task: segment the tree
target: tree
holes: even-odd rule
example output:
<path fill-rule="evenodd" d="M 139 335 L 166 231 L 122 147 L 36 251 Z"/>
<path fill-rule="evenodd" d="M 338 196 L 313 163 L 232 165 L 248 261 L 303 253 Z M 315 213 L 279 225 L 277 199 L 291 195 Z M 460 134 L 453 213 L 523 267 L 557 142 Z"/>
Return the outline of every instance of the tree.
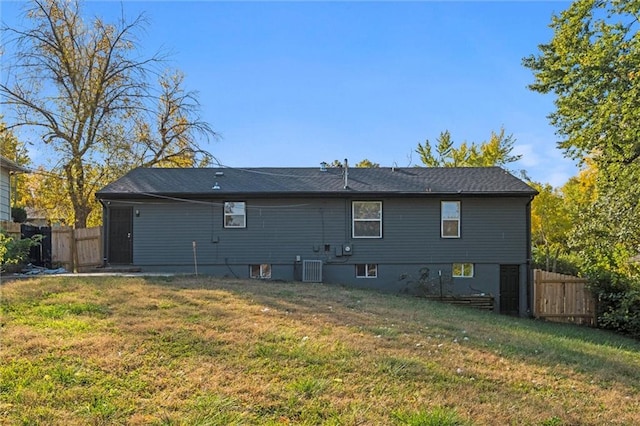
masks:
<path fill-rule="evenodd" d="M 368 159 L 364 159 L 357 163 L 356 163 L 354 167 L 359 168 L 376 168 L 381 166 L 377 163 L 372 162 Z M 340 168 L 344 167 L 344 163 L 339 160 L 334 160 L 330 163 L 324 162 L 323 163 L 326 167 L 333 168 Z"/>
<path fill-rule="evenodd" d="M 621 271 L 628 268 L 628 256 L 638 253 L 640 246 L 640 187 L 637 183 L 640 178 L 640 71 L 640 47 L 638 3 L 633 1 L 577 0 L 568 9 L 552 18 L 551 27 L 555 33 L 550 42 L 539 46 L 540 53 L 523 59 L 523 65 L 533 71 L 535 82 L 528 87 L 537 92 L 555 94 L 555 109 L 549 117 L 561 138 L 559 145 L 569 157 L 582 161 L 589 159 L 597 168 L 596 195 L 593 204 L 582 212 L 573 239 L 573 244 L 580 249 L 592 267 Z"/>
<path fill-rule="evenodd" d="M 534 249 L 539 251 L 544 263 L 545 270 L 557 272 L 557 262 L 561 255 L 568 253 L 566 243 L 572 224 L 566 204 L 561 192 L 548 184 L 528 183 L 539 192 L 532 202 L 531 215 L 531 222 L 532 242 Z"/>
<path fill-rule="evenodd" d="M 418 153 L 423 164 L 428 167 L 475 167 L 502 166 L 520 159 L 522 155 L 511 155 L 514 146 L 515 140 L 512 135 L 505 135 L 505 131 L 503 127 L 499 133 L 492 132 L 488 141 L 479 143 L 472 142 L 471 144 L 464 142 L 457 148 L 456 148 L 449 131 L 443 131 L 436 140 L 436 144 L 433 149 L 430 141 L 426 140 L 424 145 L 419 143 L 416 152 Z M 435 154 L 432 152 L 435 148 Z"/>
<path fill-rule="evenodd" d="M 363 159 L 354 166 L 357 168 L 379 168 L 381 164 L 372 162 L 371 161 L 367 159 Z"/>
<path fill-rule="evenodd" d="M 16 52 L 6 69 L 7 81 L 0 83 L 2 102 L 14 113 L 11 127 L 25 126 L 40 134 L 44 144 L 49 145 L 57 157 L 52 174 L 64 175 L 64 190 L 73 210 L 75 227 L 85 227 L 89 216 L 95 205 L 93 195 L 97 189 L 137 165 L 147 166 L 172 164 L 189 165 L 205 162 L 208 157 L 195 140 L 195 130 L 211 137 L 216 135 L 197 117 L 192 122 L 196 104 L 187 102 L 194 99 L 194 94 L 182 91 L 182 77 L 162 79 L 160 94 L 155 96 L 148 77 L 163 60 L 158 54 L 148 57 L 140 56 L 136 33 L 144 28 L 144 14 L 129 22 L 123 18 L 113 25 L 97 17 L 87 22 L 82 17 L 80 0 L 33 0 L 25 14 L 31 26 L 25 29 L 3 28 Z M 157 130 L 143 132 L 141 124 L 151 114 L 157 116 Z M 140 136 L 135 141 L 127 138 L 133 134 Z"/>
<path fill-rule="evenodd" d="M 74 216 L 73 207 L 67 197 L 59 196 L 65 192 L 65 180 L 63 176 L 53 174 L 47 171 L 43 166 L 39 166 L 26 176 L 25 195 L 25 206 L 30 207 L 35 213 L 44 215 L 51 224 L 55 224 L 72 225 Z M 102 211 L 98 202 L 92 199 L 92 208 L 90 213 L 87 218 L 86 226 L 98 226 L 101 222 Z"/>
<path fill-rule="evenodd" d="M 161 92 L 157 102 L 157 109 L 152 112 L 151 121 L 157 122 L 155 134 L 151 134 L 147 119 L 138 120 L 136 124 L 138 140 L 145 142 L 138 145 L 135 164 L 144 167 L 156 166 L 165 167 L 190 167 L 194 165 L 204 166 L 210 163 L 212 157 L 210 153 L 198 147 L 193 140 L 195 134 L 208 138 L 216 134 L 209 125 L 199 117 L 199 105 L 196 92 L 184 91 L 184 74 L 178 70 L 168 71 L 161 75 L 158 82 Z"/>
<path fill-rule="evenodd" d="M 630 261 L 633 257 L 637 256 L 640 251 L 640 192 L 634 187 L 640 180 L 640 174 L 637 167 L 621 167 L 618 176 L 619 181 L 609 179 L 599 172 L 592 202 L 577 212 L 574 228 L 567 243 L 581 256 L 585 272 L 595 275 L 603 271 L 630 277 L 640 278 L 640 265 Z"/>
<path fill-rule="evenodd" d="M 22 166 L 27 166 L 30 162 L 28 151 L 24 143 L 19 140 L 10 129 L 8 129 L 4 118 L 0 114 L 0 155 Z"/>
<path fill-rule="evenodd" d="M 25 144 L 18 139 L 11 130 L 7 128 L 6 124 L 2 116 L 0 116 L 0 155 L 12 161 L 21 166 L 28 166 L 31 161 Z M 12 185 L 11 193 L 12 197 L 11 204 L 15 207 L 26 207 L 25 197 L 26 195 L 26 182 L 28 178 L 24 173 L 19 173 L 12 176 L 10 184 Z"/>
<path fill-rule="evenodd" d="M 550 121 L 564 138 L 559 144 L 569 155 L 578 160 L 591 156 L 597 163 L 612 163 L 629 164 L 640 158 L 640 67 L 640 43 L 637 1 L 580 0 L 571 4 L 567 10 L 553 17 L 551 26 L 555 34 L 550 42 L 539 46 L 540 54 L 526 57 L 522 63 L 533 71 L 535 82 L 529 86 L 533 91 L 556 94 L 556 110 L 550 114 Z"/>

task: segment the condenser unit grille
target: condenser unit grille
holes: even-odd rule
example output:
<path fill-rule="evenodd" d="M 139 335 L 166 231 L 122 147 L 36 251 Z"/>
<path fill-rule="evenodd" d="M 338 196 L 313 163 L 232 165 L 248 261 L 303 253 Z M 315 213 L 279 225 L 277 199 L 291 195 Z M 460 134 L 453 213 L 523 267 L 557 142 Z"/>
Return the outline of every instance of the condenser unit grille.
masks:
<path fill-rule="evenodd" d="M 303 260 L 303 275 L 302 282 L 322 282 L 322 260 Z"/>

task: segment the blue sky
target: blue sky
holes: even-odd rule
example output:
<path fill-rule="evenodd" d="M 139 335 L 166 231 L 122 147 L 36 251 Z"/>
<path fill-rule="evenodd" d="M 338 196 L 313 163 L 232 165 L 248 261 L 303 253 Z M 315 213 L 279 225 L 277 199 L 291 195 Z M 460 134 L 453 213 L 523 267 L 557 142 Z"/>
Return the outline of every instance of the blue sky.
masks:
<path fill-rule="evenodd" d="M 235 167 L 272 166 L 318 166 L 320 162 L 347 159 L 353 164 L 365 158 L 384 166 L 405 166 L 421 164 L 415 148 L 426 140 L 434 141 L 442 131 L 449 130 L 455 142 L 482 142 L 502 127 L 517 140 L 514 152 L 524 155 L 522 160 L 509 166 L 510 170 L 526 170 L 534 180 L 558 186 L 577 173 L 576 164 L 556 148 L 557 138 L 546 117 L 553 109 L 553 97 L 529 91 L 526 86 L 534 80 L 530 71 L 521 65 L 522 58 L 537 52 L 537 46 L 551 39 L 550 16 L 567 8 L 569 2 L 479 2 L 247 2 L 187 1 L 85 2 L 86 15 L 116 16 L 122 8 L 130 20 L 145 11 L 149 24 L 139 39 L 148 55 L 160 50 L 172 52 L 170 64 L 186 73 L 186 86 L 199 93 L 203 117 L 222 137 L 206 146 L 222 164 Z M 17 18 L 23 2 L 2 2 L 2 21 L 8 25 L 19 25 Z M 44 162 L 43 156 L 34 151 L 33 160 Z"/>

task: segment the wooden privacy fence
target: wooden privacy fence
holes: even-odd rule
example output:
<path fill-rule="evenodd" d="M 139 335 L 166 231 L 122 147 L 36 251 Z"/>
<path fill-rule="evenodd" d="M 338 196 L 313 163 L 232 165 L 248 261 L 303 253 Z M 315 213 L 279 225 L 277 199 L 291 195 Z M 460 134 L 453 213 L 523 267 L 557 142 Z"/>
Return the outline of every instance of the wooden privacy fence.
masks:
<path fill-rule="evenodd" d="M 103 261 L 103 251 L 101 227 L 97 227 L 78 229 L 74 229 L 70 227 L 51 227 L 51 261 L 53 265 L 63 267 L 69 271 L 76 271 L 80 272 L 89 270 L 102 265 Z M 15 238 L 20 238 L 21 235 L 20 224 L 11 222 L 2 222 L 0 225 L 9 235 Z"/>
<path fill-rule="evenodd" d="M 552 321 L 565 322 L 596 326 L 596 300 L 588 288 L 588 283 L 587 279 L 562 274 L 549 272 L 536 269 L 534 273 L 534 317 Z"/>
<path fill-rule="evenodd" d="M 102 265 L 103 260 L 102 251 L 102 240 L 101 227 L 75 229 L 68 227 L 62 227 L 60 228 L 52 228 L 52 263 L 60 265 L 70 271 L 76 270 L 79 272 L 85 271 Z"/>
<path fill-rule="evenodd" d="M 0 226 L 3 231 L 10 236 L 14 238 L 19 239 L 21 235 L 21 224 L 19 223 L 4 221 L 0 221 Z"/>

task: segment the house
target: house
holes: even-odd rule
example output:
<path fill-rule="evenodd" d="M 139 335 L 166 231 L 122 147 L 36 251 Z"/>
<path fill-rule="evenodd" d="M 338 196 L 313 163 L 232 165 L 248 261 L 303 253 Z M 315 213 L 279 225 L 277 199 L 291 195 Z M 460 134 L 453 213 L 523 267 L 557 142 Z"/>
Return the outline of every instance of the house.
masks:
<path fill-rule="evenodd" d="M 27 173 L 29 170 L 2 156 L 0 156 L 0 221 L 12 221 L 11 209 L 12 187 L 11 176 L 16 173 Z"/>
<path fill-rule="evenodd" d="M 145 271 L 167 271 L 277 280 L 321 281 L 392 292 L 403 292 L 428 270 L 430 280 L 446 280 L 448 293 L 457 294 L 490 294 L 495 296 L 495 310 L 505 313 L 528 315 L 530 310 L 530 203 L 537 192 L 522 181 L 500 168 L 322 168 L 201 168 L 195 169 L 137 168 L 95 194 L 103 206 L 106 263 L 134 265 Z"/>

